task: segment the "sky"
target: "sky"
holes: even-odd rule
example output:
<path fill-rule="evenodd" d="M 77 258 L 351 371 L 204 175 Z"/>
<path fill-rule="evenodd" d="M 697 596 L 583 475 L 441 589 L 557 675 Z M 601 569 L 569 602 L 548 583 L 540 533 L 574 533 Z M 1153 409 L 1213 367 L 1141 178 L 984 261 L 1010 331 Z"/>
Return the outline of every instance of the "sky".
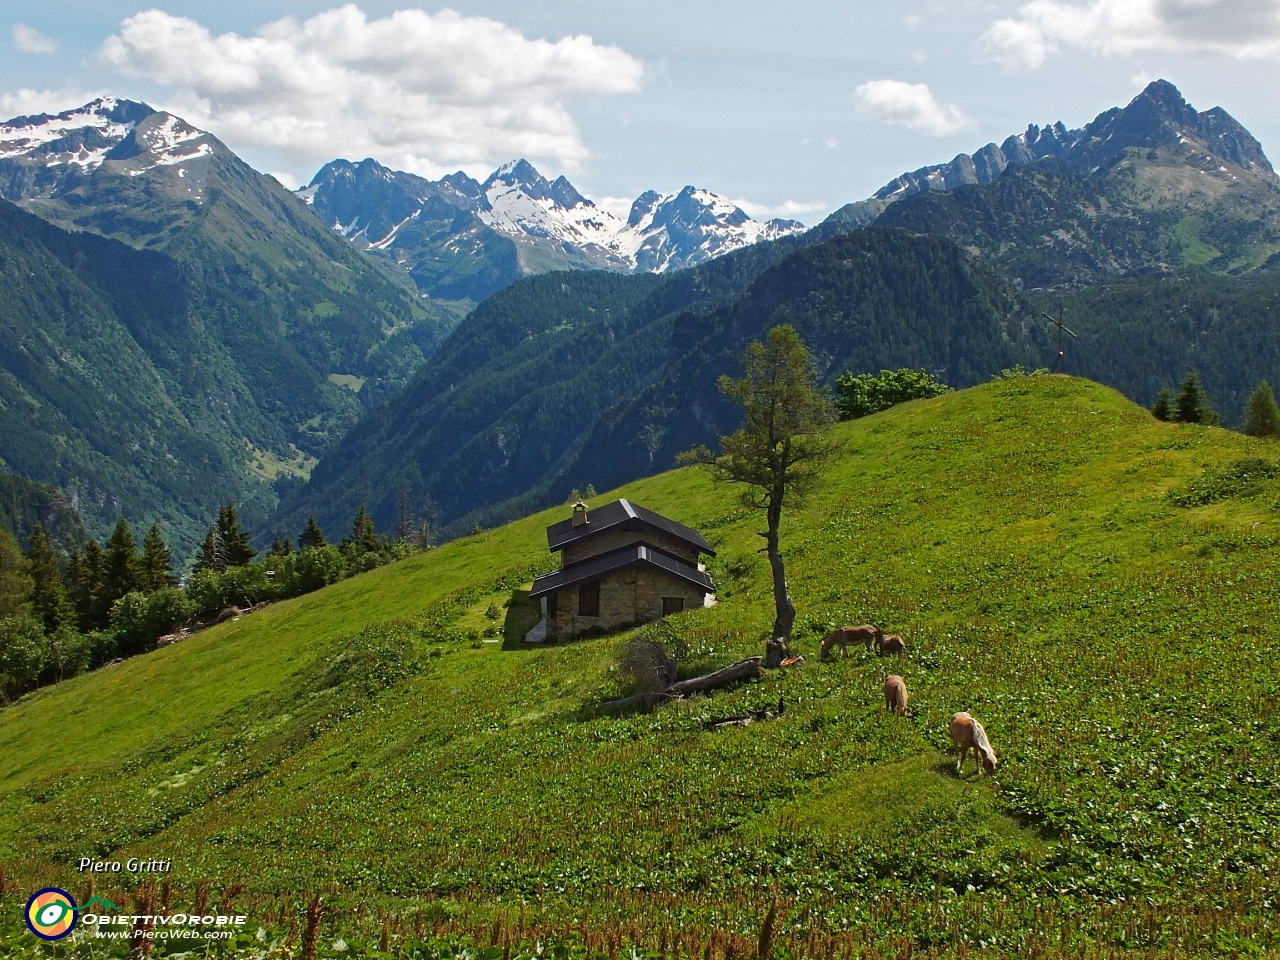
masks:
<path fill-rule="evenodd" d="M 1152 79 L 1170 79 L 1197 110 L 1221 105 L 1257 136 L 1270 156 L 1280 145 L 1280 0 L 1032 0 L 1028 2 L 912 0 L 885 3 L 754 0 L 458 0 L 448 6 L 371 0 L 350 4 L 277 0 L 170 1 L 154 6 L 121 0 L 0 0 L 0 118 L 72 108 L 99 94 L 142 100 L 209 130 L 255 167 L 294 187 L 306 183 L 327 160 L 366 158 L 433 178 L 460 169 L 480 179 L 504 161 L 524 156 L 550 178 L 565 173 L 583 194 L 620 213 L 645 189 L 671 193 L 690 183 L 732 199 L 757 218 L 782 215 L 813 224 L 842 204 L 864 198 L 901 173 L 1000 141 L 1031 123 L 1081 126 L 1105 109 L 1127 103 Z"/>

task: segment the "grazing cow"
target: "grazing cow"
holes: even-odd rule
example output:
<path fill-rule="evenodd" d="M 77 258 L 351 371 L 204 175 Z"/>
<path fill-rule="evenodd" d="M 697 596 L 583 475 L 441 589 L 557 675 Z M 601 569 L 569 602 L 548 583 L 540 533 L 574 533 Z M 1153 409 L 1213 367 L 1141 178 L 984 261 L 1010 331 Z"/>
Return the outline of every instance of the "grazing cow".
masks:
<path fill-rule="evenodd" d="M 883 635 L 876 641 L 876 651 L 879 656 L 893 655 L 902 656 L 905 651 L 905 643 L 902 637 L 897 635 Z"/>
<path fill-rule="evenodd" d="M 950 721 L 950 735 L 959 752 L 956 769 L 958 774 L 962 774 L 963 764 L 969 749 L 974 749 L 975 760 L 989 775 L 994 773 L 998 760 L 988 740 L 982 725 L 967 712 L 960 712 L 953 715 Z"/>
<path fill-rule="evenodd" d="M 906 717 L 908 701 L 908 692 L 905 682 L 901 676 L 891 675 L 885 680 L 884 691 L 887 709 Z"/>
<path fill-rule="evenodd" d="M 847 657 L 847 650 L 850 645 L 862 644 L 868 650 L 884 636 L 883 631 L 877 626 L 871 625 L 853 626 L 847 625 L 832 631 L 821 643 L 821 659 L 826 660 L 830 658 L 831 651 L 836 645 L 840 646 L 843 656 Z"/>

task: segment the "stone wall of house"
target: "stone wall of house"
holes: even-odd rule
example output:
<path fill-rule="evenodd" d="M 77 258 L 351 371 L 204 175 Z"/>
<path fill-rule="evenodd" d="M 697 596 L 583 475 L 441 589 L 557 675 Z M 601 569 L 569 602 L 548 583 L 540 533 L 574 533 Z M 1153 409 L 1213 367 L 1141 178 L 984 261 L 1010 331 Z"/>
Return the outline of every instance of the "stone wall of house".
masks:
<path fill-rule="evenodd" d="M 634 543 L 644 542 L 682 559 L 695 567 L 698 562 L 698 552 L 687 544 L 656 530 L 629 531 L 615 528 L 567 545 L 562 552 L 562 566 Z"/>
<path fill-rule="evenodd" d="M 700 588 L 664 571 L 643 566 L 636 566 L 613 572 L 600 579 L 600 617 L 583 617 L 578 615 L 579 605 L 578 586 L 558 591 L 556 614 L 549 633 L 561 639 L 593 629 L 612 629 L 630 624 L 648 622 L 663 617 L 663 597 L 681 597 L 686 610 L 703 606 L 705 594 Z"/>

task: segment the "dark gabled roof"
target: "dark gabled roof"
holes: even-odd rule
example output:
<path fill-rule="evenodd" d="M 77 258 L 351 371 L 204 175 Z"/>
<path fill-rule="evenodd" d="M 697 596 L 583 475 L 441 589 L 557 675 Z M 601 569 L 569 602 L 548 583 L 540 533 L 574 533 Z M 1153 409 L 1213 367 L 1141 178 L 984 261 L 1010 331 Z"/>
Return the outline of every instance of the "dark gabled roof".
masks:
<path fill-rule="evenodd" d="M 596 579 L 610 573 L 634 564 L 644 564 L 658 568 L 709 592 L 714 588 L 709 575 L 684 561 L 645 543 L 636 543 L 576 562 L 552 573 L 536 578 L 530 596 L 535 599 L 553 591 Z"/>
<path fill-rule="evenodd" d="M 697 531 L 662 516 L 641 506 L 633 504 L 624 498 L 588 511 L 588 523 L 574 528 L 571 517 L 547 527 L 547 537 L 550 551 L 559 551 L 568 545 L 608 529 L 619 529 L 641 532 L 647 529 L 657 530 L 687 544 L 699 552 L 715 556 L 715 550 Z"/>

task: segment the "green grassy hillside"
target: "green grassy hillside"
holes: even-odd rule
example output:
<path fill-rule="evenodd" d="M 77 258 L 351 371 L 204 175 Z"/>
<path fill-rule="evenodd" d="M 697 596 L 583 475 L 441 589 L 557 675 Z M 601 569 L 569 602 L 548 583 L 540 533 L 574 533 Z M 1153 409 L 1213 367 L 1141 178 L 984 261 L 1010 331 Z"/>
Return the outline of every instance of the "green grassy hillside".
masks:
<path fill-rule="evenodd" d="M 554 936 L 611 957 L 627 942 L 667 954 L 752 956 L 772 896 L 780 898 L 772 942 L 779 956 L 1224 955 L 1276 951 L 1280 802 L 1280 682 L 1274 578 L 1280 542 L 1280 448 L 1221 430 L 1159 423 L 1114 392 L 1087 381 L 1048 376 L 1004 380 L 837 426 L 843 448 L 816 497 L 783 522 L 803 667 L 646 714 L 602 715 L 594 705 L 624 691 L 612 666 L 619 635 L 530 650 L 513 638 L 528 624 L 519 588 L 550 563 L 542 529 L 562 507 L 263 610 L 158 651 L 34 694 L 0 712 L 0 851 L 10 892 L 0 900 L 0 934 L 14 950 L 33 943 L 18 919 L 28 893 L 49 882 L 87 896 L 87 882 L 72 866 L 80 856 L 172 858 L 173 908 L 198 900 L 248 913 L 267 942 L 297 937 L 306 893 L 326 894 L 320 956 L 405 955 L 436 956 L 432 936 L 501 944 Z M 717 606 L 672 617 L 665 626 L 689 644 L 688 673 L 760 651 L 771 617 L 767 564 L 756 552 L 758 522 L 699 471 L 673 471 L 616 491 L 702 530 L 716 546 Z M 910 658 L 886 663 L 858 650 L 845 661 L 818 663 L 816 642 L 831 625 L 872 620 L 909 635 Z M 945 719 L 962 708 L 982 719 L 1003 762 L 994 779 L 952 774 Z M 784 717 L 745 728 L 707 732 L 704 722 L 782 698 Z M 901 672 L 912 693 L 908 717 L 887 716 L 880 691 L 887 672 Z M 485 610 L 506 603 L 509 638 L 495 637 Z M 98 879 L 97 890 L 127 903 L 123 879 Z"/>

